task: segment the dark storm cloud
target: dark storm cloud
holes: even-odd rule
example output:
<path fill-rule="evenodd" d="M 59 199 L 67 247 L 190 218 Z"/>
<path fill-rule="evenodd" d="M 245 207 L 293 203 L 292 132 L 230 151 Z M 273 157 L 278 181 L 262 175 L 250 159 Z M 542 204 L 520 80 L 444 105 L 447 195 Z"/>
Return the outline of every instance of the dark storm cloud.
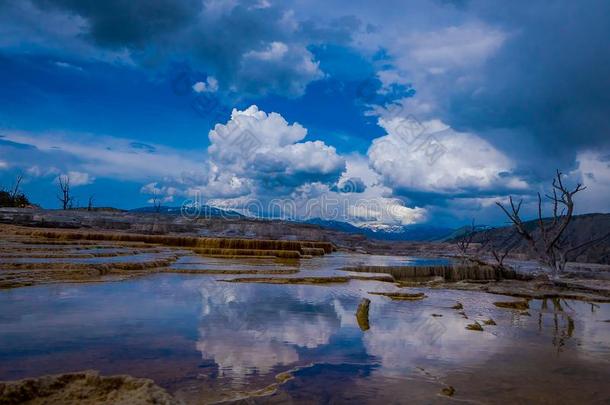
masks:
<path fill-rule="evenodd" d="M 465 5 L 466 12 L 473 13 L 495 27 L 499 27 L 508 34 L 508 38 L 496 54 L 488 60 L 474 86 L 451 91 L 444 107 L 449 123 L 458 129 L 475 131 L 495 138 L 510 153 L 521 158 L 526 167 L 535 155 L 539 167 L 545 162 L 563 167 L 573 165 L 575 154 L 580 150 L 610 146 L 610 48 L 608 40 L 610 36 L 610 1 L 573 2 L 569 1 L 546 2 L 535 1 L 508 3 L 470 2 Z"/>
<path fill-rule="evenodd" d="M 351 41 L 352 32 L 357 32 L 362 28 L 363 24 L 362 20 L 355 16 L 351 15 L 333 19 L 328 26 L 320 26 L 319 23 L 312 19 L 308 19 L 300 23 L 299 30 L 303 37 L 307 38 L 313 43 L 323 43 L 346 44 Z"/>
<path fill-rule="evenodd" d="M 358 177 L 350 177 L 340 186 L 337 184 L 332 186 L 330 189 L 332 191 L 346 194 L 347 193 L 363 193 L 366 189 L 366 185 L 362 179 Z"/>
<path fill-rule="evenodd" d="M 148 1 L 108 0 L 101 1 L 91 0 L 34 0 L 34 4 L 43 9 L 57 9 L 78 15 L 86 19 L 90 26 L 89 35 L 94 42 L 102 46 L 115 47 L 122 47 L 143 46 L 148 42 L 160 36 L 173 33 L 194 22 L 201 9 L 201 0 L 152 0 Z"/>
<path fill-rule="evenodd" d="M 40 29 L 63 33 L 59 40 L 65 41 L 68 36 L 94 46 L 101 51 L 127 52 L 131 59 L 145 68 L 166 66 L 168 61 L 185 60 L 196 69 L 215 76 L 223 89 L 234 87 L 237 91 L 253 94 L 274 93 L 293 96 L 302 94 L 307 84 L 324 76 L 313 53 L 308 50 L 311 45 L 324 43 L 349 44 L 353 32 L 361 28 L 362 22 L 354 16 L 333 17 L 324 22 L 309 19 L 299 20 L 282 4 L 264 4 L 258 1 L 243 0 L 231 5 L 197 0 L 111 0 L 107 1 L 79 0 L 32 0 L 17 4 L 0 1 L 0 15 L 2 23 L 18 27 L 19 45 L 23 48 L 29 39 L 40 50 Z M 50 39 L 46 49 L 64 50 L 55 43 L 57 39 Z M 65 25 L 65 21 L 72 21 L 71 33 L 64 33 L 65 29 L 56 25 Z M 78 57 L 82 48 L 65 46 L 65 52 L 77 52 Z M 71 20 L 59 18 L 60 15 L 77 19 Z M 34 26 L 31 20 L 43 19 Z M 270 53 L 274 49 L 282 52 Z"/>

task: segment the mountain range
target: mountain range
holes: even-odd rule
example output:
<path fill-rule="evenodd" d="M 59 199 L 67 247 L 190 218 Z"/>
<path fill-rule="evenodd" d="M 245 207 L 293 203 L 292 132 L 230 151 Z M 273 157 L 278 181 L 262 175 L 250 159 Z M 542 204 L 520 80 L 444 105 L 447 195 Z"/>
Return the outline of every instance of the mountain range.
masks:
<path fill-rule="evenodd" d="M 456 236 L 455 229 L 421 224 L 405 226 L 381 227 L 359 227 L 343 221 L 329 220 L 318 218 L 301 221 L 294 221 L 303 223 L 316 225 L 328 229 L 349 233 L 363 235 L 371 239 L 406 241 L 442 241 Z M 224 218 L 233 219 L 246 218 L 245 216 L 235 211 L 222 209 L 206 205 L 202 205 L 198 210 L 193 210 L 192 214 L 198 213 L 199 217 Z M 148 206 L 130 210 L 131 212 L 142 213 L 157 213 L 168 215 L 179 215 L 183 212 L 181 207 L 176 207 L 164 206 L 157 208 Z"/>

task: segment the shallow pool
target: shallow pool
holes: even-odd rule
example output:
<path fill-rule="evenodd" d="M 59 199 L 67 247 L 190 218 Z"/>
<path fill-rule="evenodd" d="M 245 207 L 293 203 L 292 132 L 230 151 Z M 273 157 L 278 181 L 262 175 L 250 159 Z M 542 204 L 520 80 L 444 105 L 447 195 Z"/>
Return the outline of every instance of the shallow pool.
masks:
<path fill-rule="evenodd" d="M 192 404 L 244 398 L 276 381 L 276 374 L 292 369 L 294 378 L 260 396 L 251 398 L 250 402 L 385 403 L 439 402 L 453 400 L 489 403 L 524 402 L 577 403 L 610 401 L 610 305 L 561 300 L 531 301 L 529 312 L 496 308 L 493 302 L 512 298 L 476 292 L 418 289 L 403 290 L 424 292 L 428 297 L 419 301 L 395 301 L 368 292 L 397 290 L 392 283 L 353 280 L 348 283 L 316 286 L 226 283 L 221 280 L 234 276 L 159 274 L 121 282 L 47 285 L 0 291 L 0 381 L 87 369 L 101 370 L 102 374 L 125 374 L 151 378 L 178 398 Z M 428 259 L 377 257 L 361 255 L 335 254 L 300 262 L 298 276 L 340 274 L 340 267 L 358 264 L 431 264 Z M 370 298 L 369 330 L 362 331 L 355 316 L 358 305 L 363 297 Z M 483 325 L 483 331 L 466 330 L 466 326 L 476 321 Z M 455 390 L 451 399 L 440 392 L 449 386 Z M 452 308 L 458 301 L 464 306 L 463 312 Z M 483 324 L 492 319 L 497 325 Z"/>

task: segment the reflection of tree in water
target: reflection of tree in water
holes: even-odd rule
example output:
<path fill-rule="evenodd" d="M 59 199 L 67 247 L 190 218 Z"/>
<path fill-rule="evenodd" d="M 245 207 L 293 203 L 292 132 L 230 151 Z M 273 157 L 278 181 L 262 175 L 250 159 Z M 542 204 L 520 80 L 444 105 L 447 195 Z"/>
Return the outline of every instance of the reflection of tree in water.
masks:
<path fill-rule="evenodd" d="M 498 340 L 490 333 L 481 334 L 474 336 L 472 331 L 467 330 L 462 317 L 451 314 L 441 317 L 434 317 L 423 305 L 418 307 L 411 302 L 407 304 L 377 299 L 371 303 L 371 328 L 364 334 L 363 339 L 367 353 L 377 358 L 381 366 L 377 372 L 384 375 L 401 376 L 409 374 L 419 366 L 441 370 L 457 367 L 467 362 L 471 366 L 477 363 L 482 363 L 502 347 L 502 342 Z M 475 338 L 477 344 L 471 344 Z"/>
<path fill-rule="evenodd" d="M 559 298 L 545 298 L 542 302 L 541 308 L 538 319 L 538 324 L 539 332 L 543 332 L 543 315 L 546 314 L 552 315 L 553 321 L 553 333 L 552 342 L 555 347 L 557 347 L 558 352 L 562 351 L 567 341 L 573 337 L 575 326 L 574 320 L 570 314 L 564 310 L 564 305 L 571 313 L 575 312 L 568 302 Z M 552 312 L 549 308 L 549 301 L 551 302 L 553 307 Z"/>

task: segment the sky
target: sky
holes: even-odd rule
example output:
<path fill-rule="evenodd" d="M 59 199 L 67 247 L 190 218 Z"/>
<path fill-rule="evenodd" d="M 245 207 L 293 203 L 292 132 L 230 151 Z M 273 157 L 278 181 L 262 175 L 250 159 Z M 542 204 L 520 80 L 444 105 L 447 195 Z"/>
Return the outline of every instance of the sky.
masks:
<path fill-rule="evenodd" d="M 59 208 L 57 177 L 70 178 L 75 205 L 86 205 L 90 197 L 95 205 L 131 208 L 151 205 L 153 198 L 169 206 L 208 204 L 254 216 L 347 221 L 357 226 L 393 230 L 419 224 L 458 226 L 472 221 L 493 225 L 507 222 L 495 202 L 505 202 L 509 195 L 524 201 L 524 214 L 534 215 L 536 193 L 546 191 L 557 168 L 569 184 L 583 183 L 588 188 L 577 197 L 577 213 L 610 212 L 610 2 L 434 0 L 394 1 L 285 0 L 107 0 L 0 0 L 0 185 L 9 188 L 17 175 L 23 174 L 22 190 L 35 202 L 46 208 Z"/>

